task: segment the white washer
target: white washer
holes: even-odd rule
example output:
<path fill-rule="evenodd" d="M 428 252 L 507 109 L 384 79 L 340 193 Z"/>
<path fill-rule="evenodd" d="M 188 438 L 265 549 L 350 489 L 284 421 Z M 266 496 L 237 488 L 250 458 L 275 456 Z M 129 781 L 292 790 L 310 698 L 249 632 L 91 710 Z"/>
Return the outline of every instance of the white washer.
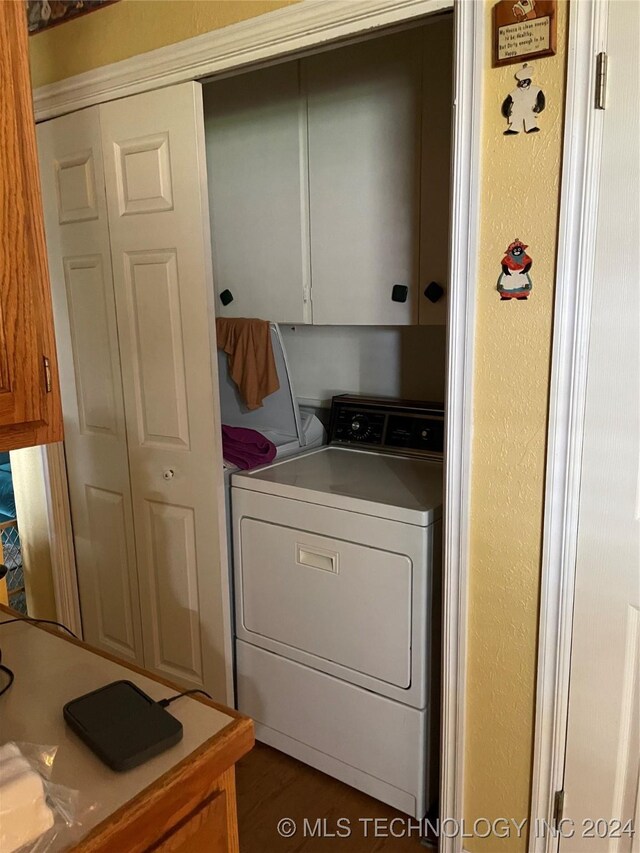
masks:
<path fill-rule="evenodd" d="M 301 412 L 296 398 L 283 339 L 277 323 L 270 323 L 270 333 L 275 366 L 279 381 L 279 389 L 264 398 L 262 406 L 252 411 L 248 410 L 229 372 L 226 353 L 222 350 L 217 350 L 221 420 L 223 425 L 255 429 L 273 442 L 277 450 L 277 458 L 281 459 L 322 444 L 325 439 L 325 431 L 315 414 Z"/>
<path fill-rule="evenodd" d="M 232 476 L 238 708 L 254 718 L 258 738 L 420 819 L 429 805 L 429 731 L 433 644 L 438 645 L 432 598 L 439 598 L 442 498 L 442 412 L 423 405 L 336 397 L 332 420 L 332 445 L 257 470 Z"/>

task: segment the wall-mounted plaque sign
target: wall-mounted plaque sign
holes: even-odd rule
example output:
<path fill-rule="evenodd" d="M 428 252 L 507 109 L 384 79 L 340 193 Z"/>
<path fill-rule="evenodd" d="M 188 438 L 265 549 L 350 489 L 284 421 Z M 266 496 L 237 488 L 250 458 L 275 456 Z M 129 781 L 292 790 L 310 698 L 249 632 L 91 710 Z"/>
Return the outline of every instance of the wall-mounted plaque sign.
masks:
<path fill-rule="evenodd" d="M 529 59 L 554 55 L 556 51 L 556 0 L 501 0 L 493 8 L 493 67 L 520 62 L 525 58 Z"/>

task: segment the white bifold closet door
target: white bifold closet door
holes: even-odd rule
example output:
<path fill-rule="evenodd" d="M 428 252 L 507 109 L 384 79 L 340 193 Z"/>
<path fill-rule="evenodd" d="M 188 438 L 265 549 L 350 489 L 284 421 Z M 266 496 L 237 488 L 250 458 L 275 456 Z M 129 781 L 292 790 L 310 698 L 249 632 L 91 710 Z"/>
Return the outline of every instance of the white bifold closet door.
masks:
<path fill-rule="evenodd" d="M 97 107 L 101 132 L 110 243 L 135 540 L 139 608 L 144 665 L 152 671 L 194 687 L 204 687 L 218 699 L 232 699 L 231 644 L 225 534 L 223 482 L 205 154 L 201 86 L 187 83 L 119 100 Z"/>
<path fill-rule="evenodd" d="M 37 134 L 64 420 L 65 445 L 84 636 L 89 643 L 139 664 L 144 664 L 128 456 L 103 170 L 99 110 L 95 107 L 37 125 Z"/>

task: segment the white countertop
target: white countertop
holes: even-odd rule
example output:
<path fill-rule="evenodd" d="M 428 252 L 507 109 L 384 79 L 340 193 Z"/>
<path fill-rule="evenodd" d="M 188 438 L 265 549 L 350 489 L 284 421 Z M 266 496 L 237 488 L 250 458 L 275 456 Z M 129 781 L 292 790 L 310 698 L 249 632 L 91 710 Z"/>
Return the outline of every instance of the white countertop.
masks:
<path fill-rule="evenodd" d="M 0 745 L 12 741 L 59 746 L 53 768 L 52 781 L 80 791 L 85 805 L 93 801 L 96 805 L 87 816 L 74 841 L 84 836 L 94 827 L 184 759 L 233 720 L 231 716 L 189 697 L 180 698 L 167 709 L 183 724 L 184 734 L 181 742 L 138 768 L 122 773 L 110 770 L 83 744 L 64 722 L 62 709 L 66 702 L 115 680 L 125 679 L 133 682 L 155 700 L 174 695 L 170 688 L 51 633 L 24 622 L 0 626 L 0 645 L 3 663 L 15 673 L 14 685 L 0 698 Z M 0 622 L 6 621 L 10 616 L 0 611 Z M 5 684 L 5 675 L 0 673 L 0 685 Z M 53 847 L 57 851 L 66 848 L 66 844 Z"/>

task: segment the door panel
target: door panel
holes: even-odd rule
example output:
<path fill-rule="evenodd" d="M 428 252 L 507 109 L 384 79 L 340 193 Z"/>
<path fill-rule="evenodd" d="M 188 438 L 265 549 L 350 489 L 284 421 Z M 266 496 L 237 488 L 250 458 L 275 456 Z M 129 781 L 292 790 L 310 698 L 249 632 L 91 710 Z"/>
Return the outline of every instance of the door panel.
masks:
<path fill-rule="evenodd" d="M 419 305 L 419 321 L 421 325 L 445 325 L 447 318 L 447 301 L 449 261 L 449 235 L 451 224 L 452 113 L 453 109 L 453 15 L 428 22 L 422 29 L 422 135 L 421 166 L 420 271 L 418 291 Z M 430 283 L 435 281 L 445 291 L 434 303 L 425 293 Z"/>
<path fill-rule="evenodd" d="M 195 514 L 193 509 L 154 501 L 147 501 L 149 536 L 153 550 L 153 572 L 148 578 L 155 605 L 153 612 L 153 661 L 149 661 L 149 665 L 167 672 L 171 672 L 178 678 L 203 679 L 200 637 L 197 566 L 197 542 L 195 530 Z M 175 569 L 176 565 L 182 567 L 179 574 Z"/>
<path fill-rule="evenodd" d="M 145 658 L 150 668 L 193 687 L 203 686 L 219 700 L 231 699 L 231 645 L 224 517 L 224 501 L 211 264 L 201 85 L 189 82 L 100 106 L 112 252 L 135 521 Z"/>
<path fill-rule="evenodd" d="M 173 209 L 173 198 L 168 143 L 169 139 L 168 133 L 161 133 L 121 143 L 114 143 L 115 163 L 117 184 L 116 188 L 120 215 L 129 215 Z"/>
<path fill-rule="evenodd" d="M 93 581 L 96 588 L 97 624 L 84 627 L 85 635 L 89 632 L 98 636 L 98 645 L 116 651 L 123 657 L 136 658 L 136 628 L 139 634 L 139 615 L 132 613 L 128 579 L 135 576 L 136 568 L 130 559 L 128 524 L 130 520 L 126 516 L 124 495 L 87 485 L 85 487 L 93 556 Z"/>
<path fill-rule="evenodd" d="M 55 325 L 59 355 L 67 466 L 84 635 L 88 642 L 143 665 L 143 656 L 128 457 L 103 170 L 98 107 L 42 123 L 37 129 Z"/>
<path fill-rule="evenodd" d="M 155 445 L 180 449 L 190 449 L 186 389 L 184 344 L 182 333 L 176 251 L 163 252 L 126 252 L 125 277 L 128 313 L 132 320 L 132 348 L 138 433 L 138 442 L 147 446 Z"/>
<path fill-rule="evenodd" d="M 418 322 L 418 280 L 420 165 L 420 30 L 414 30 L 379 41 L 374 40 L 305 59 L 301 62 L 308 93 L 309 181 L 313 322 L 319 324 L 405 325 Z M 405 302 L 391 300 L 394 284 L 409 288 Z"/>
<path fill-rule="evenodd" d="M 240 531 L 242 620 L 246 630 L 403 688 L 409 687 L 411 680 L 412 561 L 405 555 L 249 518 L 242 518 Z"/>
<path fill-rule="evenodd" d="M 106 282 L 101 255 L 64 257 L 63 264 L 77 400 L 80 432 L 84 434 L 94 432 L 117 437 L 116 384 L 120 385 L 120 375 L 113 376 L 113 359 L 119 362 L 117 352 L 112 353 L 112 348 L 118 343 L 111 338 L 109 323 L 109 300 L 107 286 L 112 292 L 112 280 Z M 113 296 L 111 292 L 111 312 L 113 312 Z"/>
<path fill-rule="evenodd" d="M 99 218 L 99 212 L 97 207 L 94 162 L 93 150 L 89 149 L 57 160 L 55 166 L 57 196 L 58 200 L 58 220 L 59 224 L 71 223 Z"/>
<path fill-rule="evenodd" d="M 640 127 L 637 109 L 628 106 L 640 102 L 640 81 L 637 71 L 637 47 L 640 42 L 640 4 L 611 2 L 609 6 L 608 39 L 609 77 L 604 123 L 583 446 L 565 781 L 565 816 L 576 828 L 575 837 L 560 840 L 560 853 L 635 853 L 639 843 L 638 791 L 640 763 L 639 672 L 640 656 L 640 292 L 638 284 L 640 218 L 637 173 L 640 156 Z M 611 832 L 601 823 L 604 837 L 583 837 L 584 820 L 635 821 L 635 843 L 629 832 Z"/>
<path fill-rule="evenodd" d="M 252 73 L 212 82 L 204 86 L 206 134 L 214 275 L 217 294 L 229 289 L 234 299 L 225 306 L 217 297 L 216 310 L 220 316 L 261 318 L 282 322 L 310 322 L 309 288 L 310 284 L 306 98 L 301 94 L 298 62 L 289 62 Z"/>

